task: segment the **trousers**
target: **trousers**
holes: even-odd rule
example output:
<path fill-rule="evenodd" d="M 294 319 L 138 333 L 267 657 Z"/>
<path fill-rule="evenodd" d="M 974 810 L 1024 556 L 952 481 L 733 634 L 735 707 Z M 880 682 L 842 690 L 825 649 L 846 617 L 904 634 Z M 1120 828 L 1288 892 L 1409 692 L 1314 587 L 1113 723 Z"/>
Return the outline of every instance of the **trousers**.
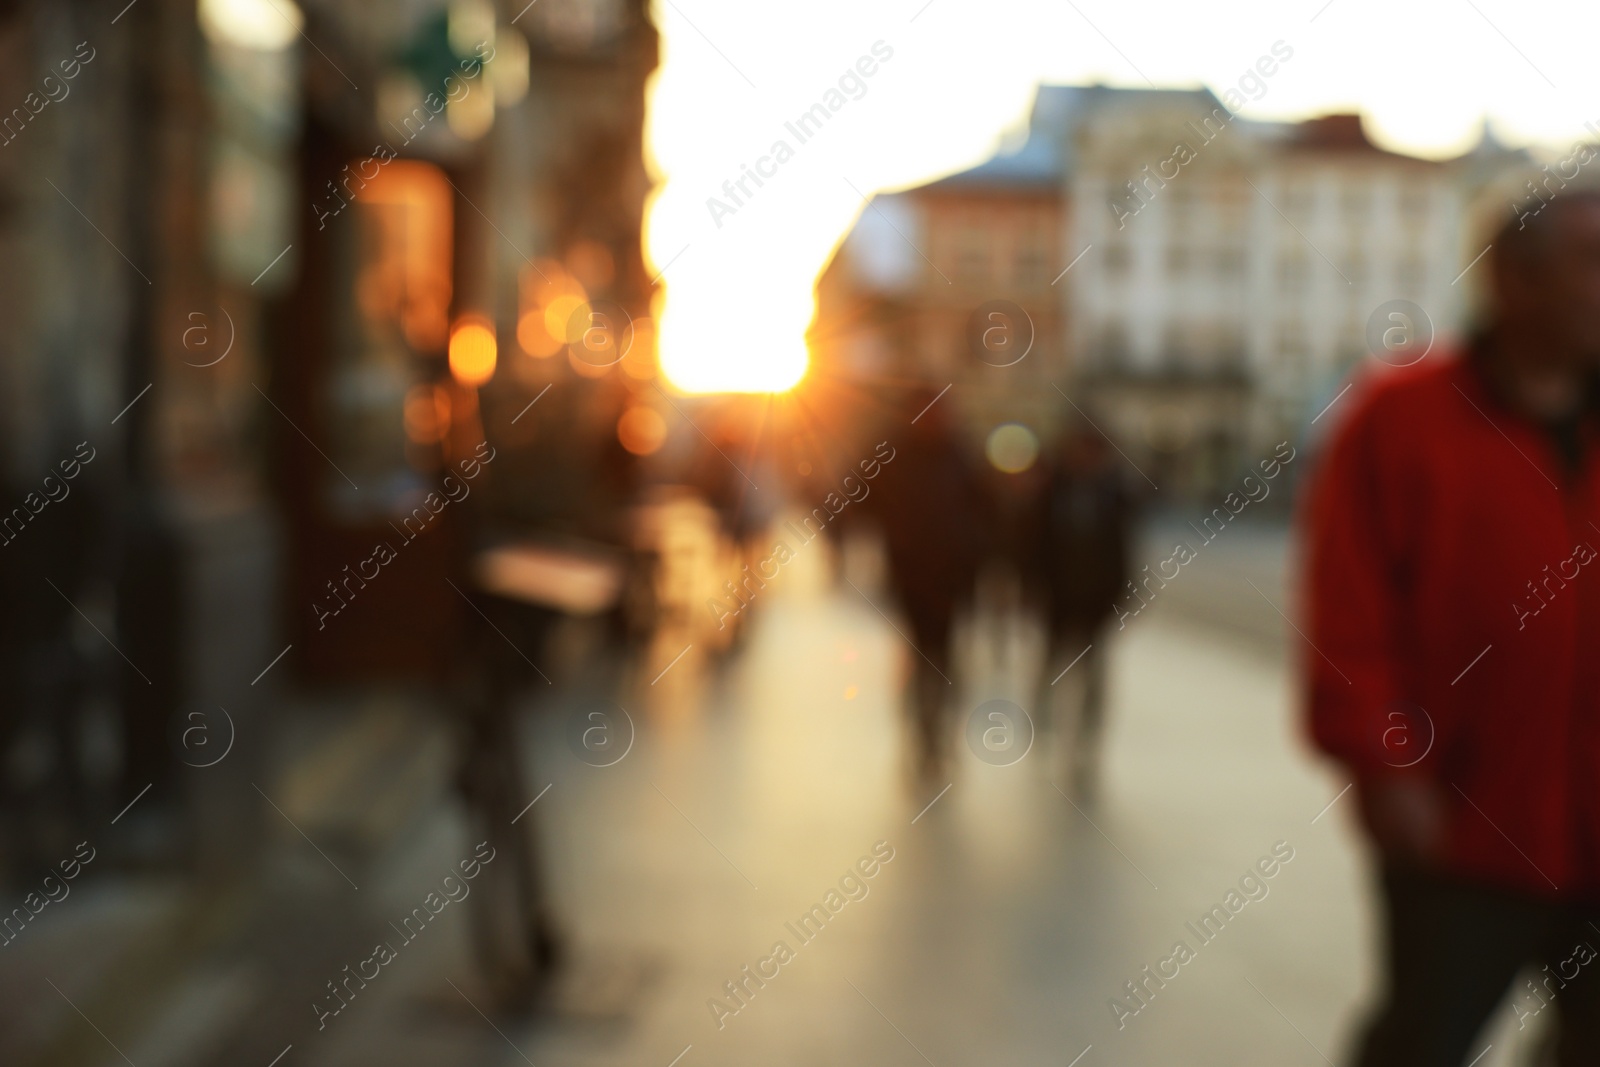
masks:
<path fill-rule="evenodd" d="M 1553 1014 L 1553 1032 L 1536 1062 L 1563 1067 L 1600 1063 L 1600 906 L 1550 901 L 1389 862 L 1382 870 L 1385 999 L 1360 1037 L 1357 1063 L 1363 1067 L 1462 1067 L 1484 1051 L 1486 1023 L 1509 989 L 1508 1011 L 1515 1013 L 1520 1028 L 1532 1027 L 1537 1016 Z"/>

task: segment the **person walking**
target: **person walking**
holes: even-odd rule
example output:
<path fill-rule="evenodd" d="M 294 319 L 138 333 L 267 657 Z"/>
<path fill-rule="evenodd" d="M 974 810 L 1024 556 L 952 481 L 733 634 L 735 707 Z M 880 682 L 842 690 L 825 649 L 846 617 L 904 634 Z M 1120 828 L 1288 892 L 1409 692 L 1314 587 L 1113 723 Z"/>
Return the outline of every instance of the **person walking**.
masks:
<path fill-rule="evenodd" d="M 1360 815 L 1377 853 L 1382 914 L 1384 998 L 1357 1040 L 1356 1059 L 1364 1067 L 1459 1067 L 1483 1052 L 1485 1022 L 1507 993 L 1521 1028 L 1555 1019 L 1546 1064 L 1600 1064 L 1600 610 L 1600 464 L 1595 383 L 1600 361 L 1600 192 L 1573 184 L 1504 217 L 1485 262 L 1489 302 L 1486 326 L 1457 353 L 1387 358 L 1363 377 L 1341 410 L 1302 516 L 1307 537 L 1305 679 L 1311 738 L 1353 777 Z"/>
<path fill-rule="evenodd" d="M 943 774 L 946 763 L 946 708 L 954 693 L 951 635 L 957 611 L 971 596 L 982 551 L 982 496 L 977 476 L 950 415 L 950 405 L 935 403 L 932 391 L 916 392 L 907 404 L 909 410 L 922 412 L 901 437 L 887 441 L 894 450 L 892 463 L 887 463 L 869 504 L 884 532 L 891 585 L 910 627 L 914 653 L 911 702 L 917 771 L 926 785 Z"/>
<path fill-rule="evenodd" d="M 1044 729 L 1055 725 L 1056 714 L 1073 682 L 1078 695 L 1066 725 L 1071 786 L 1080 798 L 1091 799 L 1096 789 L 1104 718 L 1106 659 L 1106 624 L 1128 578 L 1132 499 L 1106 440 L 1090 427 L 1070 419 L 1047 466 L 1036 520 L 1035 567 L 1046 601 L 1047 654 L 1038 703 Z"/>

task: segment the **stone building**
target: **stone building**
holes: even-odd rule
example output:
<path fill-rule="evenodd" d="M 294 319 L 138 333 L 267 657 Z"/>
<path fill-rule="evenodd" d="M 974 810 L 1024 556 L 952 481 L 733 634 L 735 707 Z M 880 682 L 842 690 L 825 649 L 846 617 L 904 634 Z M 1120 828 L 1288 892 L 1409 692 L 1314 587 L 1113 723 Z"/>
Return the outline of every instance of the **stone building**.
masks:
<path fill-rule="evenodd" d="M 938 390 L 951 385 L 952 398 L 976 433 L 1001 420 L 1024 419 L 1036 426 L 1052 424 L 1061 400 L 1048 383 L 1067 373 L 1063 306 L 1058 285 L 1067 209 L 1062 157 L 1071 147 L 1054 134 L 1059 117 L 1045 112 L 1057 102 L 1041 96 L 1027 138 L 1017 151 L 913 190 L 875 196 L 818 281 L 818 312 L 811 335 L 814 375 L 886 384 L 917 382 Z"/>
<path fill-rule="evenodd" d="M 948 385 L 978 436 L 1003 419 L 1019 419 L 1048 437 L 1071 396 L 1156 483 L 1182 494 L 1206 494 L 1276 441 L 1301 436 L 1368 351 L 1368 325 L 1391 301 L 1406 300 L 1424 310 L 1414 329 L 1446 339 L 1460 330 L 1465 308 L 1454 280 L 1476 251 L 1462 249 L 1462 216 L 1472 188 L 1519 158 L 1488 139 L 1463 160 L 1438 162 L 1380 149 L 1369 140 L 1357 115 L 1327 115 L 1300 123 L 1257 122 L 1236 117 L 1210 91 L 1041 86 L 1023 145 L 967 172 L 874 200 L 818 282 L 814 351 L 819 372 L 914 378 L 935 389 Z M 972 325 L 1000 298 L 1017 305 L 1034 328 L 1035 347 L 1024 361 L 997 371 Z"/>

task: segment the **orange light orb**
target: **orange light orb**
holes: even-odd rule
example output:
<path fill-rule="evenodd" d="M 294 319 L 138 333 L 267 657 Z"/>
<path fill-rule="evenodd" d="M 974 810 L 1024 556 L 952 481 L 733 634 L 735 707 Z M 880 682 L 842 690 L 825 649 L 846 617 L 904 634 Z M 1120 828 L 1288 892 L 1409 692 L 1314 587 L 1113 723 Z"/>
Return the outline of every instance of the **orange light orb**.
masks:
<path fill-rule="evenodd" d="M 617 426 L 618 440 L 629 453 L 636 455 L 649 455 L 660 449 L 667 435 L 666 423 L 658 412 L 646 405 L 638 405 L 628 408 L 619 419 Z"/>
<path fill-rule="evenodd" d="M 650 380 L 656 375 L 655 346 L 655 334 L 653 320 L 647 317 L 640 317 L 633 320 L 633 342 L 622 361 L 622 368 L 625 374 L 636 380 Z"/>
<path fill-rule="evenodd" d="M 546 330 L 563 344 L 573 343 L 581 340 L 587 321 L 584 317 L 574 318 L 575 314 L 588 303 L 582 296 L 574 294 L 564 294 L 556 297 L 547 304 L 544 310 L 544 325 Z"/>
<path fill-rule="evenodd" d="M 497 346 L 494 331 L 488 323 L 479 318 L 459 321 L 451 333 L 448 349 L 448 361 L 453 376 L 463 386 L 473 388 L 483 385 L 493 377 L 497 359 Z"/>
<path fill-rule="evenodd" d="M 546 327 L 543 309 L 537 308 L 524 312 L 519 320 L 517 332 L 517 338 L 520 346 L 528 355 L 539 358 L 547 358 L 556 354 L 562 347 L 564 343 L 552 336 Z"/>

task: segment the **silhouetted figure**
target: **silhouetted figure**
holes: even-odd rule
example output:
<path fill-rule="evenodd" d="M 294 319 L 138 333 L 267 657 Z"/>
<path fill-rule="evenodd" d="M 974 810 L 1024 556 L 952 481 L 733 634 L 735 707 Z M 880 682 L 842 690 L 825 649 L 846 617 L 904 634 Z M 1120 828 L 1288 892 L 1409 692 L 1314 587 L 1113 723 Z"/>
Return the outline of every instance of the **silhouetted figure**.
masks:
<path fill-rule="evenodd" d="M 1035 462 L 1022 471 L 1003 471 L 987 464 L 981 469 L 985 491 L 986 563 L 1000 566 L 1007 585 L 1005 607 L 1015 607 L 1018 599 L 1034 612 L 1044 612 L 1047 601 L 1044 585 L 1046 576 L 1041 525 L 1043 521 L 1049 469 L 1044 462 Z"/>
<path fill-rule="evenodd" d="M 685 473 L 685 480 L 696 489 L 718 516 L 723 533 L 741 551 L 760 526 L 754 495 L 758 491 L 750 473 L 756 462 L 751 439 L 735 419 L 725 416 L 712 422 L 706 437 L 701 438 Z"/>
<path fill-rule="evenodd" d="M 535 798 L 528 788 L 515 712 L 516 700 L 529 684 L 527 663 L 508 653 L 505 634 L 515 635 L 519 645 L 541 654 L 560 613 L 512 597 L 474 588 L 471 602 L 476 611 L 466 622 L 464 647 L 470 670 L 457 724 L 460 751 L 456 782 L 464 802 L 470 840 L 487 842 L 494 853 L 504 857 L 480 884 L 471 924 L 479 971 L 488 991 L 502 1006 L 515 1004 L 528 995 L 548 994 L 567 960 L 566 942 L 549 894 L 542 832 L 535 819 L 516 824 Z"/>
<path fill-rule="evenodd" d="M 461 530 L 465 550 L 454 563 L 451 579 L 466 604 L 455 662 L 459 664 L 455 723 L 460 753 L 456 780 L 472 842 L 484 842 L 497 858 L 474 890 L 472 934 L 485 993 L 504 1009 L 557 1003 L 570 992 L 587 997 L 581 959 L 574 959 L 551 889 L 544 821 L 549 809 L 532 807 L 540 794 L 529 788 L 520 708 L 530 691 L 548 694 L 559 681 L 550 639 L 568 618 L 606 619 L 609 633 L 620 637 L 623 583 L 634 566 L 630 517 L 644 478 L 638 458 L 622 447 L 615 428 L 627 394 L 604 383 L 572 381 L 554 387 L 561 422 L 515 442 L 472 439 L 494 433 L 494 422 L 457 437 L 456 450 L 441 456 L 447 477 L 474 482 L 471 491 L 450 514 Z M 597 653 L 611 663 L 627 653 L 618 646 Z M 609 668 L 604 684 L 614 684 L 623 672 Z M 561 664 L 571 675 L 579 672 L 571 661 Z"/>
<path fill-rule="evenodd" d="M 912 697 L 918 771 L 927 782 L 940 776 L 945 766 L 945 706 L 954 691 L 950 636 L 956 612 L 972 592 L 982 548 L 983 498 L 975 472 L 951 422 L 952 406 L 946 401 L 929 406 L 901 435 L 889 434 L 890 455 L 873 495 L 868 498 L 885 534 L 891 584 L 910 627 L 916 653 Z M 936 395 L 930 391 L 914 395 L 905 407 L 913 413 L 924 408 Z"/>
<path fill-rule="evenodd" d="M 1359 1043 L 1363 1067 L 1458 1067 L 1484 1052 L 1483 1025 L 1508 991 L 1520 1024 L 1556 1022 L 1546 1064 L 1600 1064 L 1600 932 L 1600 728 L 1600 487 L 1594 381 L 1600 362 L 1600 192 L 1571 187 L 1520 219 L 1509 213 L 1489 252 L 1492 307 L 1487 330 L 1458 355 L 1432 353 L 1401 369 L 1374 363 L 1343 405 L 1310 500 L 1305 671 L 1312 736 L 1354 778 L 1361 814 L 1378 852 L 1384 913 L 1386 998 Z M 1534 978 L 1514 981 L 1525 966 Z"/>
<path fill-rule="evenodd" d="M 1123 474 L 1107 441 L 1089 426 L 1069 424 L 1045 464 L 1034 546 L 1035 573 L 1046 602 L 1047 656 L 1038 705 L 1045 729 L 1053 725 L 1054 712 L 1075 687 L 1080 696 L 1067 726 L 1073 788 L 1082 796 L 1092 796 L 1096 782 L 1104 713 L 1106 661 L 1106 625 L 1128 579 L 1132 504 Z"/>

